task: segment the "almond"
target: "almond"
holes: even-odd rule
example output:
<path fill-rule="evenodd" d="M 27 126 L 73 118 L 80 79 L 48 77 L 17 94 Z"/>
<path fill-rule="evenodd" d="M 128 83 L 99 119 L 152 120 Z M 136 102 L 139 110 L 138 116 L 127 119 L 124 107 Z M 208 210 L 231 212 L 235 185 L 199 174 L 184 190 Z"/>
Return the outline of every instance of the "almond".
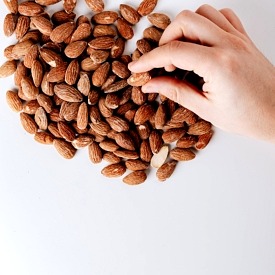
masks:
<path fill-rule="evenodd" d="M 87 73 L 84 72 L 80 72 L 80 77 L 77 83 L 77 88 L 84 96 L 88 96 L 91 87 L 90 80 L 90 79 Z M 73 66 L 71 63 L 75 62 L 73 60 L 70 64 L 67 69 L 66 74 L 68 73 L 67 80 L 68 81 L 66 81 L 66 77 L 65 75 L 65 80 L 69 85 L 72 85 L 72 81 L 68 82 L 69 80 L 69 73 L 68 70 L 70 70 L 70 65 Z M 79 67 L 78 69 L 74 68 L 74 70 L 72 68 L 72 72 L 70 74 L 73 75 L 74 71 L 78 71 L 79 71 Z"/>
<path fill-rule="evenodd" d="M 124 133 L 119 133 L 115 136 L 115 140 L 118 145 L 124 149 L 129 150 L 135 150 L 135 145 L 132 139 L 128 134 Z"/>
<path fill-rule="evenodd" d="M 75 88 L 66 84 L 56 84 L 54 87 L 54 91 L 57 96 L 62 99 L 68 102 L 81 102 L 83 99 L 83 97 L 81 93 Z"/>
<path fill-rule="evenodd" d="M 48 126 L 48 122 L 47 115 L 43 107 L 39 107 L 36 111 L 35 116 L 35 121 L 38 126 L 40 130 L 46 130 Z"/>
<path fill-rule="evenodd" d="M 141 40 L 137 40 L 136 44 L 137 48 L 138 49 L 140 53 L 144 54 L 150 52 L 152 49 L 152 47 L 150 43 L 145 39 L 139 39 Z"/>
<path fill-rule="evenodd" d="M 190 126 L 188 130 L 188 134 L 193 135 L 202 135 L 207 133 L 211 131 L 211 127 L 212 127 L 211 123 L 203 120 L 201 120 L 195 123 L 196 124 L 190 125 Z"/>
<path fill-rule="evenodd" d="M 98 37 L 106 36 L 115 37 L 117 35 L 117 31 L 116 30 L 113 26 L 109 25 L 96 25 L 93 30 L 93 35 L 95 38 Z"/>
<path fill-rule="evenodd" d="M 96 50 L 92 48 L 89 47 L 87 50 L 88 53 L 93 62 L 98 63 L 100 64 L 104 62 L 108 59 L 109 55 L 109 52 L 104 50 Z"/>
<path fill-rule="evenodd" d="M 44 132 L 36 132 L 34 136 L 34 140 L 42 144 L 47 144 L 45 145 L 52 144 L 53 144 L 54 139 L 52 135 L 50 133 Z"/>
<path fill-rule="evenodd" d="M 180 148 L 190 148 L 194 146 L 197 142 L 197 138 L 195 136 L 191 136 L 187 135 L 182 137 L 177 141 L 176 146 Z"/>
<path fill-rule="evenodd" d="M 144 140 L 148 139 L 150 135 L 151 131 L 149 126 L 146 122 L 145 124 L 139 125 L 135 128 L 137 128 L 137 131 L 141 139 Z"/>
<path fill-rule="evenodd" d="M 115 42 L 110 51 L 110 54 L 111 58 L 115 59 L 119 57 L 123 54 L 125 47 L 125 40 L 123 38 L 119 37 L 115 40 Z"/>
<path fill-rule="evenodd" d="M 111 164 L 119 163 L 121 162 L 121 158 L 117 156 L 112 152 L 106 152 L 103 156 L 103 160 L 105 160 L 105 161 L 110 163 Z"/>
<path fill-rule="evenodd" d="M 166 15 L 162 13 L 152 13 L 154 14 L 149 14 L 147 17 L 150 23 L 156 27 L 163 30 L 166 29 L 171 22 L 170 18 Z"/>
<path fill-rule="evenodd" d="M 176 122 L 180 121 L 181 122 L 185 121 L 186 123 L 190 125 L 195 123 L 197 119 L 196 115 L 194 113 L 187 109 L 183 107 L 179 107 L 179 108 L 175 110 L 175 111 L 172 115 L 171 120 L 172 122 Z"/>
<path fill-rule="evenodd" d="M 16 28 L 17 18 L 15 15 L 10 13 L 5 16 L 3 25 L 3 29 L 5 36 L 9 37 L 10 36 L 13 34 Z"/>
<path fill-rule="evenodd" d="M 79 75 L 80 67 L 77 59 L 75 59 L 71 61 L 67 67 L 65 73 L 65 82 L 69 85 L 74 85 L 77 81 Z M 82 93 L 82 91 L 81 91 L 78 86 L 78 90 Z M 87 93 L 83 95 L 86 95 L 87 97 L 88 93 Z M 88 88 L 89 90 L 89 87 Z"/>
<path fill-rule="evenodd" d="M 49 123 L 48 127 L 48 131 L 56 138 L 62 138 L 62 136 L 60 134 L 56 123 L 52 122 L 50 123 Z"/>
<path fill-rule="evenodd" d="M 145 16 L 149 14 L 154 10 L 156 6 L 158 1 L 156 0 L 143 0 L 140 4 L 137 10 L 138 12 L 141 16 Z"/>
<path fill-rule="evenodd" d="M 106 118 L 111 117 L 113 114 L 113 110 L 107 107 L 105 103 L 105 97 L 104 99 L 103 97 L 99 99 L 98 104 L 99 109 L 102 116 Z"/>
<path fill-rule="evenodd" d="M 89 157 L 92 163 L 97 164 L 95 163 L 100 163 L 102 160 L 102 151 L 98 144 L 99 143 L 94 142 L 92 143 L 88 146 L 89 153 Z"/>
<path fill-rule="evenodd" d="M 88 104 L 91 105 L 95 105 L 100 102 L 99 101 L 100 96 L 98 91 L 94 89 L 91 89 L 88 94 Z"/>
<path fill-rule="evenodd" d="M 34 61 L 38 58 L 39 54 L 39 52 L 38 45 L 34 44 L 36 45 L 31 46 L 29 50 L 25 56 L 23 61 L 25 66 L 30 69 L 31 69 Z"/>
<path fill-rule="evenodd" d="M 103 141 L 99 143 L 99 146 L 104 150 L 108 152 L 113 152 L 119 149 L 119 146 L 112 140 L 103 140 Z"/>
<path fill-rule="evenodd" d="M 104 10 L 104 4 L 103 0 L 85 0 L 85 1 L 87 5 L 92 11 L 96 13 L 101 12 Z"/>
<path fill-rule="evenodd" d="M 134 8 L 130 6 L 125 4 L 121 4 L 120 7 L 120 12 L 123 18 L 131 24 L 134 25 L 138 23 L 140 19 L 140 16 L 138 12 Z"/>
<path fill-rule="evenodd" d="M 122 158 L 129 159 L 138 159 L 139 157 L 138 153 L 136 151 L 126 150 L 118 150 L 114 152 L 115 155 Z"/>
<path fill-rule="evenodd" d="M 117 12 L 111 11 L 103 11 L 101 12 L 96 14 L 92 17 L 92 21 L 93 21 L 98 24 L 103 24 L 107 25 L 108 24 L 112 24 L 117 20 L 118 16 Z"/>
<path fill-rule="evenodd" d="M 145 170 L 149 168 L 149 163 L 143 161 L 139 159 L 135 159 L 137 160 L 129 160 L 125 161 L 126 168 L 132 171 L 134 171 Z"/>
<path fill-rule="evenodd" d="M 31 134 L 35 134 L 37 132 L 38 128 L 38 127 L 33 118 L 29 115 L 25 113 L 20 113 L 20 120 L 22 125 L 25 130 L 26 131 Z"/>
<path fill-rule="evenodd" d="M 162 134 L 162 138 L 165 143 L 172 143 L 178 140 L 184 136 L 185 132 L 184 128 L 173 128 L 168 130 Z"/>
<path fill-rule="evenodd" d="M 155 128 L 158 129 L 163 129 L 164 126 L 167 121 L 167 112 L 166 108 L 164 104 L 160 104 L 156 112 L 155 117 Z"/>
<path fill-rule="evenodd" d="M 153 130 L 150 135 L 149 137 L 149 141 L 151 149 L 154 154 L 157 154 L 160 150 L 162 148 L 163 142 L 161 135 L 161 133 L 159 131 L 155 130 Z"/>
<path fill-rule="evenodd" d="M 10 12 L 11 13 L 16 14 L 18 10 L 18 0 L 4 0 L 4 3 Z"/>
<path fill-rule="evenodd" d="M 23 2 L 18 5 L 18 12 L 22 15 L 29 16 L 29 17 L 38 15 L 43 13 L 44 12 L 44 8 L 40 5 L 34 2 L 30 1 L 25 1 L 27 2 Z"/>
<path fill-rule="evenodd" d="M 51 33 L 53 29 L 53 24 L 46 18 L 42 16 L 35 16 L 31 18 L 31 22 L 34 26 L 36 28 L 43 34 L 49 36 L 50 36 Z"/>
<path fill-rule="evenodd" d="M 90 41 L 88 44 L 91 48 L 101 50 L 107 50 L 112 48 L 115 42 L 114 38 L 110 37 L 99 37 Z"/>
<path fill-rule="evenodd" d="M 107 136 L 107 135 L 111 128 L 110 128 L 109 124 L 103 121 L 101 121 L 95 124 L 93 123 L 90 124 L 91 129 L 95 131 L 98 134 L 103 136 Z"/>
<path fill-rule="evenodd" d="M 148 73 L 150 72 L 146 72 L 142 73 L 132 73 L 132 74 L 127 80 L 128 84 L 132 86 L 142 86 L 146 84 L 151 78 L 150 74 Z"/>
<path fill-rule="evenodd" d="M 76 58 L 80 56 L 83 53 L 87 46 L 87 42 L 85 41 L 76 41 L 74 42 L 70 42 L 72 43 L 68 44 L 64 51 L 65 55 L 70 58 Z"/>
<path fill-rule="evenodd" d="M 203 134 L 198 137 L 198 140 L 194 147 L 198 150 L 202 150 L 203 149 L 207 146 L 211 139 L 213 135 L 213 133 L 211 130 L 210 132 Z"/>
<path fill-rule="evenodd" d="M 36 0 L 34 1 L 42 6 L 46 6 L 53 5 L 61 1 L 62 0 Z"/>
<path fill-rule="evenodd" d="M 117 109 L 119 107 L 120 103 L 120 99 L 119 95 L 118 95 L 115 93 L 110 93 L 106 95 L 105 104 L 107 108 L 113 109 Z"/>
<path fill-rule="evenodd" d="M 46 112 L 49 113 L 52 111 L 53 107 L 53 103 L 50 97 L 42 93 L 40 93 L 37 97 L 37 101 L 41 107 L 43 107 Z"/>
<path fill-rule="evenodd" d="M 97 69 L 100 65 L 100 64 L 94 62 L 91 58 L 87 57 L 88 58 L 83 59 L 81 62 L 80 66 L 83 71 L 93 71 Z"/>
<path fill-rule="evenodd" d="M 75 23 L 73 22 L 67 22 L 58 26 L 53 29 L 50 35 L 50 39 L 54 42 L 57 43 L 61 43 L 65 41 L 73 32 L 75 28 Z"/>
<path fill-rule="evenodd" d="M 84 134 L 80 134 L 82 135 L 79 135 L 76 139 L 72 141 L 72 144 L 76 149 L 80 149 L 90 145 L 94 140 L 94 138 L 90 135 Z"/>
<path fill-rule="evenodd" d="M 70 43 L 71 42 L 73 42 L 86 39 L 87 38 L 91 35 L 91 30 L 92 28 L 90 24 L 88 23 L 83 23 L 79 25 L 78 26 L 72 34 Z"/>
<path fill-rule="evenodd" d="M 63 3 L 63 7 L 66 12 L 66 13 L 70 13 L 73 12 L 74 8 L 75 9 L 77 1 L 75 0 L 64 0 Z"/>
<path fill-rule="evenodd" d="M 176 167 L 177 163 L 177 161 L 173 160 L 170 161 L 164 164 L 157 170 L 156 175 L 159 181 L 164 181 L 171 177 Z"/>
<path fill-rule="evenodd" d="M 92 81 L 93 85 L 97 87 L 101 87 L 104 83 L 107 80 L 110 68 L 110 63 L 108 62 L 104 62 L 106 63 L 101 64 L 98 69 L 96 69 L 92 76 Z"/>
<path fill-rule="evenodd" d="M 52 67 L 56 67 L 59 66 L 64 63 L 61 56 L 57 53 L 53 51 L 46 48 L 41 48 L 40 50 L 40 54 L 42 58 L 46 63 Z"/>
<path fill-rule="evenodd" d="M 57 123 L 58 129 L 60 134 L 66 141 L 71 142 L 75 139 L 75 133 L 71 127 L 65 122 L 64 121 L 60 121 Z"/>
<path fill-rule="evenodd" d="M 144 140 L 144 142 L 143 140 L 140 146 L 140 157 L 143 161 L 148 162 L 150 162 L 152 158 L 153 154 L 151 150 L 150 145 L 148 140 Z"/>
<path fill-rule="evenodd" d="M 88 107 L 86 102 L 83 102 L 79 107 L 79 109 L 77 115 L 77 127 L 82 130 L 86 128 L 88 124 Z"/>
<path fill-rule="evenodd" d="M 155 27 L 150 27 L 146 28 L 143 32 L 143 37 L 148 40 L 153 42 L 158 43 L 162 35 L 162 31 L 161 31 Z"/>
<path fill-rule="evenodd" d="M 137 86 L 133 87 L 132 88 L 131 98 L 134 103 L 138 105 L 142 105 L 146 103 L 147 99 L 147 95 L 141 91 L 141 87 Z"/>
<path fill-rule="evenodd" d="M 158 168 L 162 166 L 165 162 L 168 156 L 169 152 L 169 148 L 166 144 L 165 146 L 162 146 L 158 153 L 154 154 L 151 159 L 151 166 L 155 168 Z"/>
<path fill-rule="evenodd" d="M 147 177 L 146 173 L 144 172 L 146 171 L 134 171 L 123 178 L 123 182 L 129 185 L 137 185 L 142 183 L 146 181 Z"/>
<path fill-rule="evenodd" d="M 16 63 L 17 65 L 16 61 L 12 60 L 9 60 L 7 61 L 1 65 L 0 70 L 0 78 L 4 78 L 9 76 L 13 74 L 16 70 Z"/>
<path fill-rule="evenodd" d="M 59 25 L 64 23 L 69 22 L 74 20 L 76 16 L 76 14 L 72 12 L 68 14 L 69 13 L 65 13 L 67 12 L 63 10 L 59 11 L 58 11 L 54 13 L 53 14 L 51 18 L 52 22 L 56 25 Z"/>
<path fill-rule="evenodd" d="M 110 178 L 119 177 L 123 175 L 126 171 L 126 168 L 124 164 L 122 163 L 119 163 L 115 164 L 111 164 L 102 169 L 101 174 L 105 176 Z"/>
<path fill-rule="evenodd" d="M 30 115 L 34 115 L 36 111 L 40 106 L 37 100 L 31 100 L 27 102 L 26 102 L 23 107 L 23 112 Z"/>
<path fill-rule="evenodd" d="M 170 156 L 173 160 L 180 161 L 187 161 L 191 160 L 195 158 L 195 153 L 190 150 L 190 149 L 175 148 L 170 151 Z"/>
<path fill-rule="evenodd" d="M 103 88 L 105 93 L 111 93 L 119 91 L 123 89 L 128 86 L 127 80 L 124 79 L 122 80 L 117 81 L 112 84 L 111 84 L 104 89 L 103 86 L 104 88 L 104 83 L 102 86 L 102 90 Z M 106 81 L 107 82 L 108 78 Z"/>
<path fill-rule="evenodd" d="M 6 100 L 8 104 L 8 105 L 14 112 L 18 112 L 22 111 L 23 107 L 23 104 L 21 99 L 19 98 L 18 93 L 14 92 L 9 90 L 9 91 L 6 92 Z"/>
<path fill-rule="evenodd" d="M 150 119 L 150 118 L 155 112 L 153 106 L 149 104 L 145 104 L 141 106 L 140 106 L 135 114 L 134 120 L 134 124 L 138 125 L 143 124 Z"/>
<path fill-rule="evenodd" d="M 67 121 L 77 120 L 77 116 L 80 104 L 81 103 L 75 102 L 69 102 L 63 101 L 65 102 L 62 102 L 60 110 L 60 114 L 59 114 L 61 118 L 63 118 Z"/>
<path fill-rule="evenodd" d="M 32 64 L 31 71 L 31 73 L 34 85 L 37 87 L 39 87 L 41 84 L 43 77 L 43 67 L 40 61 L 39 60 L 35 60 Z"/>
<path fill-rule="evenodd" d="M 121 118 L 117 116 L 112 116 L 108 118 L 106 118 L 107 123 L 108 122 L 112 129 L 118 132 L 128 131 L 129 129 L 129 123 L 124 120 Z"/>
<path fill-rule="evenodd" d="M 134 35 L 134 33 L 133 29 L 129 23 L 125 20 L 122 18 L 118 18 L 117 21 L 117 27 L 118 31 L 123 38 L 127 40 L 131 39 Z"/>
<path fill-rule="evenodd" d="M 118 76 L 119 77 L 123 79 L 128 78 L 130 76 L 130 72 L 127 66 L 121 62 L 116 60 L 112 62 L 112 72 Z"/>
<path fill-rule="evenodd" d="M 71 143 L 65 141 L 60 139 L 55 139 L 53 142 L 53 144 L 55 148 L 60 155 L 66 159 L 71 159 L 75 156 L 76 150 L 71 144 Z"/>
<path fill-rule="evenodd" d="M 28 77 L 23 77 L 21 80 L 21 85 L 23 93 L 26 97 L 28 100 L 32 100 L 36 99 L 39 93 L 39 91 L 37 87 L 36 88 L 32 80 Z"/>

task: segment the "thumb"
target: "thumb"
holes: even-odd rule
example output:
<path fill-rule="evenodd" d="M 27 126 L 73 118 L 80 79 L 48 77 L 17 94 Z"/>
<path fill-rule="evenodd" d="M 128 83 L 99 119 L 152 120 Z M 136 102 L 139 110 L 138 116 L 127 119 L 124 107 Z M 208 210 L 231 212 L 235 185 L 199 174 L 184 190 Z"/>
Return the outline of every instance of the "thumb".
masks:
<path fill-rule="evenodd" d="M 147 83 L 141 88 L 144 93 L 159 93 L 176 102 L 202 117 L 207 113 L 208 103 L 209 103 L 207 99 L 204 95 L 203 92 L 199 91 L 196 87 L 184 81 L 169 77 L 165 76 L 159 77 L 154 78 Z"/>

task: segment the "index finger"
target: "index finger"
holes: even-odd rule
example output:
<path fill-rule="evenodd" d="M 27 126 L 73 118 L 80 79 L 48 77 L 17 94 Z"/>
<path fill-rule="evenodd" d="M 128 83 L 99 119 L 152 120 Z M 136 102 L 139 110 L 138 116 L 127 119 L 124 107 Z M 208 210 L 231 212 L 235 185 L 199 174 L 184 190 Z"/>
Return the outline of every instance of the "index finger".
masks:
<path fill-rule="evenodd" d="M 129 69 L 134 72 L 144 72 L 149 71 L 154 68 L 160 68 L 172 65 L 178 68 L 194 72 L 202 77 L 206 78 L 215 59 L 215 52 L 214 48 L 187 42 L 173 41 L 162 46 L 156 48 L 140 57 L 137 61 L 131 62 L 129 65 Z"/>

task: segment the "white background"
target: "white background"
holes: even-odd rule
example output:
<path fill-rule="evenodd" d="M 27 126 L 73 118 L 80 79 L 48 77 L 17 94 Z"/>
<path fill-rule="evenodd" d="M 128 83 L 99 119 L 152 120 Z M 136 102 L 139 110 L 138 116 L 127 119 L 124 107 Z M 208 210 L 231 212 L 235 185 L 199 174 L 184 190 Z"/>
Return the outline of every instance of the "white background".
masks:
<path fill-rule="evenodd" d="M 23 131 L 19 121 L 19 116 L 8 109 L 5 100 L 5 91 L 13 86 L 13 77 L 1 81 L 0 106 L 0 275 L 79 275 L 129 275 L 221 275 L 275 275 L 275 145 L 233 135 L 217 130 L 211 144 L 193 161 L 179 166 L 172 179 L 164 183 L 158 183 L 152 173 L 145 184 L 135 187 L 126 186 L 118 180 L 107 180 L 100 175 L 101 165 L 92 165 L 85 150 L 79 153 L 73 160 L 67 161 L 61 158 L 52 147 L 43 146 L 34 142 L 33 137 Z M 273 0 L 251 0 L 247 1 L 227 0 L 208 1 L 217 8 L 230 7 L 240 16 L 248 32 L 257 45 L 271 61 L 275 64 L 275 9 Z M 203 1 L 174 1 L 160 0 L 156 11 L 165 12 L 172 16 L 184 9 L 195 10 Z M 106 0 L 106 8 L 117 9 L 120 1 Z M 1 32 L 1 52 L 13 39 L 6 39 Z M 7 11 L 1 0 L 1 25 Z M 146 18 L 141 22 L 139 30 L 143 29 L 146 24 Z M 125 2 L 137 6 L 139 0 Z M 82 12 L 88 13 L 83 2 Z"/>

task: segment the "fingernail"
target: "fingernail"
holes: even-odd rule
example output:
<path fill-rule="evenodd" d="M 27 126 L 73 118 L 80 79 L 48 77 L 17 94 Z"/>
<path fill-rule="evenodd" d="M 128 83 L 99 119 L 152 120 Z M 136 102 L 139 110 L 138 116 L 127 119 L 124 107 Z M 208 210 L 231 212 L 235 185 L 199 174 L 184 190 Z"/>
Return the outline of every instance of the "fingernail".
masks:
<path fill-rule="evenodd" d="M 147 93 L 154 93 L 156 89 L 155 88 L 154 86 L 149 85 L 145 85 L 143 86 L 142 87 L 142 92 Z"/>
<path fill-rule="evenodd" d="M 128 67 L 131 71 L 131 67 L 132 68 L 135 66 L 136 62 L 136 61 L 133 61 L 128 64 Z"/>

